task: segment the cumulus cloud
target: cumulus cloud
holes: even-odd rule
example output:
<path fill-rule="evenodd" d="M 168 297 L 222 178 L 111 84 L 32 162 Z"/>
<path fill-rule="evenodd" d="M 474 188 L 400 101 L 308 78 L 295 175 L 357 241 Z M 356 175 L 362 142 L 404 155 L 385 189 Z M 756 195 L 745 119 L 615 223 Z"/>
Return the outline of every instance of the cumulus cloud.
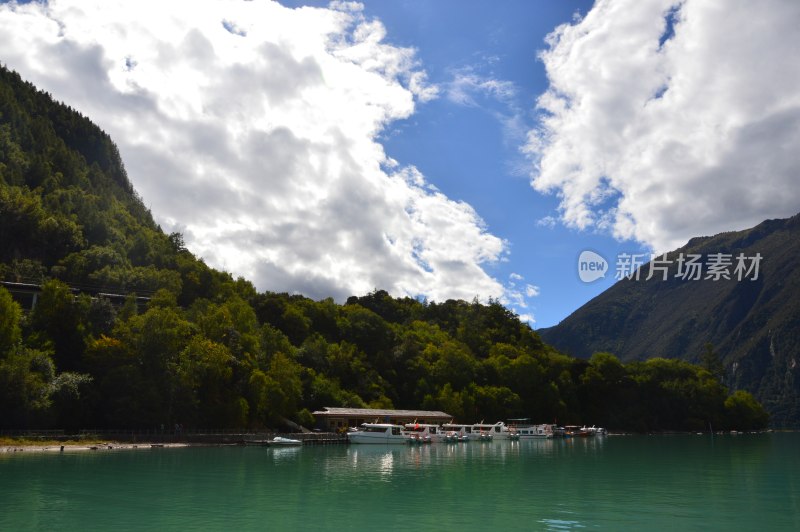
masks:
<path fill-rule="evenodd" d="M 800 3 L 779 0 L 712 2 L 697 0 L 600 0 L 584 18 L 557 28 L 548 38 L 549 48 L 541 54 L 549 80 L 549 89 L 537 100 L 543 116 L 538 128 L 530 132 L 526 149 L 535 162 L 532 184 L 536 190 L 559 194 L 561 218 L 570 226 L 607 228 L 619 239 L 636 239 L 660 251 L 674 249 L 691 237 L 747 227 L 769 217 L 790 216 L 800 210 L 800 164 L 795 151 L 800 142 L 800 75 L 796 59 L 800 54 Z"/>
<path fill-rule="evenodd" d="M 413 166 L 401 166 L 387 158 L 377 138 L 390 122 L 411 116 L 418 102 L 437 97 L 437 87 L 430 85 L 412 50 L 385 43 L 386 31 L 380 21 L 366 19 L 358 2 L 338 2 L 325 9 L 289 9 L 268 0 L 228 2 L 51 1 L 46 3 L 0 5 L 0 48 L 5 65 L 96 121 L 118 144 L 132 182 L 165 230 L 183 230 L 187 246 L 213 265 L 253 280 L 260 289 L 297 292 L 314 297 L 344 297 L 382 287 L 397 295 L 424 295 L 431 299 L 501 297 L 505 288 L 484 270 L 485 265 L 503 259 L 508 243 L 491 234 L 470 204 L 451 200 L 432 186 Z"/>

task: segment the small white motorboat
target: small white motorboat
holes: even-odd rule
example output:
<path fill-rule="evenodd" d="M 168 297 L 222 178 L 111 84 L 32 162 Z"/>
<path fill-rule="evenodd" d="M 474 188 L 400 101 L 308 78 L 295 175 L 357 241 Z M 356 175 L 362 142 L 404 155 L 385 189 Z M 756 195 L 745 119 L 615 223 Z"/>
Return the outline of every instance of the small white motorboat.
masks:
<path fill-rule="evenodd" d="M 267 445 L 274 446 L 296 446 L 301 445 L 304 443 L 300 440 L 282 437 L 275 437 L 271 440 L 268 440 Z"/>

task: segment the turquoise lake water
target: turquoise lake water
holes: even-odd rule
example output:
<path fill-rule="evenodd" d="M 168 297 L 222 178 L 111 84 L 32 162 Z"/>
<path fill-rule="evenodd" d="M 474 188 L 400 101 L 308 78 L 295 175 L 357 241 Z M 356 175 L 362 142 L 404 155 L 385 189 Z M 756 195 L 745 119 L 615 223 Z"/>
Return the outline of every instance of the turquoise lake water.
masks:
<path fill-rule="evenodd" d="M 218 447 L 51 453 L 47 452 L 5 453 L 0 456 L 0 530 L 461 530 L 800 530 L 800 433 L 777 433 L 756 435 L 611 436 L 586 439 L 427 445 L 423 446 L 345 445 L 294 448 Z"/>

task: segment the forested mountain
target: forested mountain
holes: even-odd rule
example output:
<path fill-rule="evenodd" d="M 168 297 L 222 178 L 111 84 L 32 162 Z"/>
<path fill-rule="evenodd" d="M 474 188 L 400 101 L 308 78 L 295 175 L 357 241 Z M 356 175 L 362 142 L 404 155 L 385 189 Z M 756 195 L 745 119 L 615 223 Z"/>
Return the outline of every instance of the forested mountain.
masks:
<path fill-rule="evenodd" d="M 679 358 L 691 362 L 701 362 L 711 348 L 721 362 L 724 383 L 731 387 L 751 391 L 770 412 L 774 426 L 795 427 L 800 423 L 800 251 L 800 214 L 788 219 L 768 220 L 751 229 L 692 239 L 684 247 L 667 254 L 668 278 L 665 282 L 660 271 L 648 281 L 649 264 L 642 267 L 640 280 L 623 279 L 576 311 L 555 327 L 538 331 L 545 341 L 574 356 L 587 357 L 598 351 L 612 352 L 624 361 L 643 360 L 653 357 Z M 700 255 L 702 265 L 717 257 L 730 262 L 728 278 L 715 279 L 712 272 L 703 271 L 699 280 L 679 276 L 677 258 Z M 745 258 L 745 268 L 751 269 L 753 257 L 761 256 L 758 269 L 740 280 L 736 268 L 740 254 Z"/>
<path fill-rule="evenodd" d="M 542 342 L 538 335 L 498 302 L 423 302 L 410 298 L 394 298 L 379 290 L 340 304 L 281 293 L 259 293 L 251 283 L 208 267 L 185 248 L 181 234 L 164 235 L 133 190 L 111 139 L 86 118 L 39 91 L 12 72 L 0 66 L 0 276 L 4 281 L 42 285 L 34 309 L 22 308 L 7 289 L 0 287 L 0 428 L 141 428 L 180 423 L 188 427 L 234 428 L 276 426 L 286 418 L 312 425 L 311 411 L 327 406 L 441 409 L 464 421 L 527 416 L 540 422 L 591 423 L 638 430 L 718 428 L 757 428 L 766 425 L 766 414 L 748 393 L 730 393 L 714 376 L 714 368 L 661 359 L 624 365 L 612 355 L 601 353 L 586 361 L 565 356 Z M 101 293 L 129 294 L 123 305 L 114 303 Z"/>

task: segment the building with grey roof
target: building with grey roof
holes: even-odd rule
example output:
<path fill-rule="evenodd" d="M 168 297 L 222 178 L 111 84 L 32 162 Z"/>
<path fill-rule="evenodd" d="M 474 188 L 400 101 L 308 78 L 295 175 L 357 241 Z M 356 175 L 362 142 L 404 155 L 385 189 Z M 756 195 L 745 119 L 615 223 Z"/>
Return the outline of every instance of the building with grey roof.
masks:
<path fill-rule="evenodd" d="M 416 422 L 420 423 L 439 424 L 450 422 L 454 417 L 449 414 L 439 411 L 413 410 L 381 409 L 334 407 L 326 407 L 322 410 L 313 412 L 318 428 L 329 431 L 343 431 L 350 427 L 357 427 L 364 423 L 378 422 L 385 423 L 403 424 Z"/>

